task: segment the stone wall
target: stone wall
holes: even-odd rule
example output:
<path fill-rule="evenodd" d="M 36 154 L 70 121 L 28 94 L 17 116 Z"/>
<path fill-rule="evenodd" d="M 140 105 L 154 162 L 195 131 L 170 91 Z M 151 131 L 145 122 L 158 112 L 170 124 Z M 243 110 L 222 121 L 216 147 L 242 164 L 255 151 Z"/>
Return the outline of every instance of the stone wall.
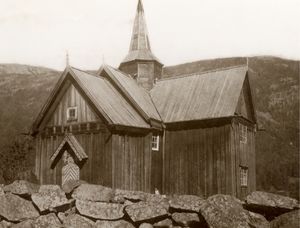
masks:
<path fill-rule="evenodd" d="M 232 196 L 218 194 L 205 199 L 200 196 L 185 195 L 173 196 L 156 195 L 140 192 L 135 192 L 109 188 L 98 185 L 91 185 L 80 181 L 68 183 L 62 187 L 55 185 L 45 185 L 41 186 L 24 181 L 16 181 L 10 185 L 0 187 L 0 227 L 18 227 L 22 228 L 33 227 L 42 228 L 46 227 L 93 228 L 128 228 L 141 227 L 145 228 L 158 227 L 254 227 L 299 227 L 299 206 L 298 201 L 290 198 L 263 192 L 254 192 L 247 196 L 245 201 L 241 201 Z"/>

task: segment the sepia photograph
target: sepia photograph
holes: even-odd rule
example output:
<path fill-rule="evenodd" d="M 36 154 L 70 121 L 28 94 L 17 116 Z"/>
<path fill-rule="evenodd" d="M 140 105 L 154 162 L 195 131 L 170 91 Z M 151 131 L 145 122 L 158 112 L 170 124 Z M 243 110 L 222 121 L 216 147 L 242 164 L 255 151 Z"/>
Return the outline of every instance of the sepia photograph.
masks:
<path fill-rule="evenodd" d="M 127 0 L 0 0 L 0 228 L 161 228 L 165 227 L 218 228 L 300 228 L 300 183 L 299 129 L 300 31 L 300 0 Z"/>

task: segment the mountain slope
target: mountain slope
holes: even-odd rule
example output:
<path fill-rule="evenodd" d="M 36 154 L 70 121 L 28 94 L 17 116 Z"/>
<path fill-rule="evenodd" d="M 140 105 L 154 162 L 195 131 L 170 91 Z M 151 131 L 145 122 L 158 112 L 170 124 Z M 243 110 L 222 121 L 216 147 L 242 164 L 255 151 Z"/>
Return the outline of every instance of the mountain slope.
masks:
<path fill-rule="evenodd" d="M 0 149 L 10 144 L 16 135 L 28 132 L 30 126 L 49 94 L 60 74 L 61 73 L 51 69 L 40 67 L 36 67 L 14 64 L 0 64 L 0 139 Z"/>

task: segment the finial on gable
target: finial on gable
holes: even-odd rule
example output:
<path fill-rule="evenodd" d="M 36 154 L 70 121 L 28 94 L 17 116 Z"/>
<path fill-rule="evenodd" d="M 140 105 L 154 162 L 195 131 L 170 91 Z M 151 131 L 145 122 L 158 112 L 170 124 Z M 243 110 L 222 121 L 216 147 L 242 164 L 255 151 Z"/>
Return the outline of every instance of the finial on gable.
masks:
<path fill-rule="evenodd" d="M 69 67 L 70 66 L 69 61 L 69 54 L 67 50 L 66 53 L 66 67 Z"/>

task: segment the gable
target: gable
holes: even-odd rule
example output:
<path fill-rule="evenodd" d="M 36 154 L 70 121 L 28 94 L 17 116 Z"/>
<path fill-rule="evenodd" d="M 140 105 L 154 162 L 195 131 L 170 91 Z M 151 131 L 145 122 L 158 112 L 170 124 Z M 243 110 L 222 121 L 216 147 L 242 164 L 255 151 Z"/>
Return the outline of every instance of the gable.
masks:
<path fill-rule="evenodd" d="M 117 127 L 121 126 L 148 129 L 151 127 L 118 90 L 107 80 L 103 78 L 71 67 L 67 67 L 52 92 L 36 119 L 32 127 L 32 133 L 33 135 L 39 132 L 50 120 L 50 125 L 59 122 L 64 123 L 64 120 L 58 120 L 56 119 L 62 117 L 63 110 L 67 104 L 71 104 L 76 97 L 79 99 L 75 102 L 80 102 L 82 109 L 78 111 L 85 111 L 82 115 L 82 121 L 87 120 L 94 119 L 98 117 L 106 124 Z M 62 106 L 58 104 L 66 93 L 67 90 L 66 100 L 62 102 Z M 68 88 L 71 84 L 75 86 L 76 90 L 71 88 L 68 92 Z M 57 114 L 52 118 L 52 113 L 56 110 Z M 84 99 L 80 99 L 79 93 Z M 86 110 L 90 110 L 87 114 Z M 87 102 L 90 105 L 86 105 Z"/>
<path fill-rule="evenodd" d="M 90 106 L 86 100 L 74 85 L 68 80 L 66 83 L 67 88 L 60 91 L 62 92 L 59 93 L 65 93 L 60 96 L 59 96 L 55 99 L 60 99 L 56 102 L 56 106 L 54 110 L 50 115 L 51 115 L 50 119 L 46 125 L 49 126 L 64 126 L 70 123 L 67 119 L 67 109 L 70 107 L 77 107 L 77 121 L 73 121 L 76 123 L 81 123 L 99 121 L 100 119 Z"/>
<path fill-rule="evenodd" d="M 242 116 L 247 119 L 253 122 L 257 121 L 256 120 L 253 104 L 251 93 L 250 82 L 249 84 L 248 76 L 247 76 L 243 84 L 243 87 L 240 94 L 237 106 L 235 113 Z"/>

